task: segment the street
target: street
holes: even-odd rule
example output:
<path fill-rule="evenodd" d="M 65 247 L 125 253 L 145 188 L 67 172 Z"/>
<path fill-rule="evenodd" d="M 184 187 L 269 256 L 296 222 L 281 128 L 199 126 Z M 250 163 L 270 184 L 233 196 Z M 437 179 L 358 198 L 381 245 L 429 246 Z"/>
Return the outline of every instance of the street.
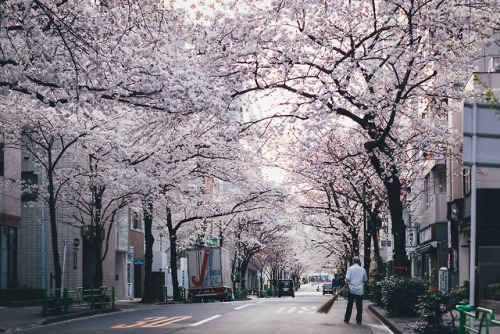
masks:
<path fill-rule="evenodd" d="M 321 288 L 318 293 L 315 286 L 306 283 L 297 291 L 295 298 L 289 297 L 258 298 L 254 297 L 250 300 L 228 302 L 175 304 L 145 306 L 125 311 L 78 319 L 22 331 L 22 333 L 111 333 L 159 333 L 172 333 L 189 334 L 212 333 L 253 334 L 302 333 L 327 334 L 336 333 L 364 333 L 387 334 L 391 333 L 367 308 L 366 301 L 363 317 L 363 325 L 346 324 L 342 321 L 347 301 L 342 298 L 336 302 L 328 314 L 320 314 L 315 312 L 331 295 L 322 296 Z M 350 322 L 355 322 L 353 317 Z"/>

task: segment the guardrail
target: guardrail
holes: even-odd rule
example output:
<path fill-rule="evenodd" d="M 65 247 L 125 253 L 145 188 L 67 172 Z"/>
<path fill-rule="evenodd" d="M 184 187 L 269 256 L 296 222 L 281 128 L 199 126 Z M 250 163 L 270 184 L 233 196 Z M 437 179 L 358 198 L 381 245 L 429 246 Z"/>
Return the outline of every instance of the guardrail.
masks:
<path fill-rule="evenodd" d="M 87 307 L 91 309 L 99 308 L 103 308 L 110 304 L 114 309 L 115 294 L 114 287 L 110 288 L 103 286 L 97 289 L 92 288 L 90 289 L 85 289 L 82 287 L 78 287 L 73 290 L 64 289 L 62 296 L 59 289 L 53 289 L 46 292 L 43 299 L 43 315 L 62 313 L 68 313 L 70 307 Z"/>
<path fill-rule="evenodd" d="M 483 334 L 481 333 L 490 334 L 490 327 L 500 326 L 500 320 L 495 320 L 494 313 L 492 310 L 480 307 L 475 308 L 474 306 L 470 305 L 457 305 L 456 308 L 460 313 L 459 322 L 459 334 L 474 333 Z M 469 319 L 470 325 L 466 325 L 468 321 Z"/>

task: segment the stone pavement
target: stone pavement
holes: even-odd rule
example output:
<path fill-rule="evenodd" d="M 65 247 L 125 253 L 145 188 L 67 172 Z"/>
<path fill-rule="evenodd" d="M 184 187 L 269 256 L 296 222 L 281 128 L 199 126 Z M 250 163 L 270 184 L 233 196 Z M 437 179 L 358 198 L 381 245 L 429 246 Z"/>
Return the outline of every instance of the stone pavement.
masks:
<path fill-rule="evenodd" d="M 378 318 L 395 334 L 413 334 L 412 326 L 416 325 L 420 320 L 418 317 L 414 318 L 392 318 L 388 316 L 386 310 L 382 308 L 373 305 L 369 305 L 368 309 Z M 458 327 L 458 321 L 457 324 Z"/>
<path fill-rule="evenodd" d="M 85 308 L 73 308 L 66 314 L 47 316 L 42 316 L 42 306 L 11 307 L 0 307 L 0 332 L 10 332 L 21 329 L 26 329 L 61 321 L 84 317 L 136 308 L 144 308 L 153 307 L 157 304 L 141 304 L 139 298 L 132 300 L 119 300 L 115 302 L 115 308 L 110 307 L 103 309 L 92 310 Z M 415 334 L 411 328 L 420 320 L 417 318 L 394 318 L 388 317 L 384 309 L 371 305 L 366 306 L 366 303 L 364 308 L 369 310 L 377 317 L 395 334 Z M 489 334 L 500 334 L 500 327 L 490 327 Z M 458 327 L 458 318 L 456 324 Z"/>

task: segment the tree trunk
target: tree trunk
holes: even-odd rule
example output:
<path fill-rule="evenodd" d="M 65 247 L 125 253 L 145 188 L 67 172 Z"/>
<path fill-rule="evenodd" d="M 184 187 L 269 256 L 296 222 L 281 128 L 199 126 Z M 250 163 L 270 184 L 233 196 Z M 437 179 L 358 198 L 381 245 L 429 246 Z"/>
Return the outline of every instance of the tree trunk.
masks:
<path fill-rule="evenodd" d="M 401 184 L 399 178 L 395 175 L 394 175 L 391 182 L 385 182 L 388 194 L 389 210 L 390 210 L 392 225 L 392 233 L 394 237 L 394 272 L 396 275 L 401 274 L 409 274 L 409 264 L 406 255 L 406 248 L 405 243 L 406 239 L 405 232 L 405 226 L 403 218 L 403 214 L 401 196 Z"/>
<path fill-rule="evenodd" d="M 374 257 L 376 264 L 376 268 L 374 277 L 375 281 L 379 281 L 385 278 L 385 269 L 383 261 L 381 256 L 380 253 L 379 241 L 378 236 L 378 227 L 373 225 L 372 226 L 372 231 L 373 231 L 371 235 L 373 247 L 373 251 Z"/>
<path fill-rule="evenodd" d="M 93 288 L 98 288 L 103 285 L 102 250 L 102 245 L 104 238 L 104 230 L 101 224 L 102 220 L 101 216 L 102 202 L 102 193 L 97 187 L 92 189 L 93 194 L 94 198 L 94 226 L 95 235 L 91 236 L 94 253 L 95 261 L 95 274 L 93 278 Z"/>
<path fill-rule="evenodd" d="M 177 266 L 177 250 L 176 245 L 177 237 L 175 236 L 171 236 L 170 239 L 171 243 L 170 250 L 170 263 L 172 279 L 173 291 L 173 300 L 176 301 L 180 301 L 182 300 L 180 291 L 179 286 L 179 281 L 177 273 L 178 273 Z"/>
<path fill-rule="evenodd" d="M 101 237 L 104 231 L 101 226 L 95 226 L 96 235 L 91 238 L 93 238 L 92 243 L 93 251 L 95 259 L 95 273 L 93 279 L 93 288 L 100 288 L 103 284 L 103 272 L 102 265 L 103 261 L 102 256 L 102 243 L 103 241 Z"/>
<path fill-rule="evenodd" d="M 241 290 L 245 290 L 246 288 L 246 274 L 248 267 L 249 259 L 243 259 L 243 261 L 242 261 L 239 269 L 240 277 L 240 288 Z"/>
<path fill-rule="evenodd" d="M 170 261 L 171 273 L 173 289 L 173 301 L 180 301 L 182 300 L 179 287 L 179 281 L 177 273 L 177 239 L 176 230 L 173 226 L 172 218 L 170 209 L 167 206 L 166 211 L 166 220 L 167 230 L 169 235 L 170 245 Z"/>
<path fill-rule="evenodd" d="M 365 231 L 364 232 L 364 268 L 369 276 L 371 264 L 371 238 L 370 234 L 372 234 L 367 230 Z"/>
<path fill-rule="evenodd" d="M 402 186 L 398 175 L 399 172 L 393 159 L 395 155 L 385 142 L 374 141 L 365 143 L 365 148 L 367 149 L 369 158 L 372 165 L 378 176 L 382 181 L 387 191 L 387 195 L 392 225 L 392 232 L 394 236 L 394 274 L 406 273 L 408 270 L 408 262 L 406 258 L 405 241 L 405 228 L 403 219 L 401 193 Z M 383 166 L 376 151 L 380 150 L 385 158 L 390 160 Z M 374 133 L 378 133 L 378 129 L 372 129 Z"/>
<path fill-rule="evenodd" d="M 62 281 L 62 272 L 58 247 L 58 235 L 56 213 L 56 204 L 54 188 L 53 177 L 53 171 L 49 169 L 47 172 L 48 184 L 48 193 L 49 197 L 48 201 L 50 225 L 51 229 L 52 247 L 53 258 L 55 278 L 55 285 L 56 289 L 60 289 Z"/>
<path fill-rule="evenodd" d="M 145 265 L 144 288 L 141 303 L 154 303 L 156 300 L 156 295 L 152 278 L 152 270 L 153 252 L 152 250 L 154 242 L 154 238 L 152 234 L 153 214 L 153 203 L 148 199 L 144 199 L 143 205 L 144 209 L 144 219 L 145 241 Z"/>

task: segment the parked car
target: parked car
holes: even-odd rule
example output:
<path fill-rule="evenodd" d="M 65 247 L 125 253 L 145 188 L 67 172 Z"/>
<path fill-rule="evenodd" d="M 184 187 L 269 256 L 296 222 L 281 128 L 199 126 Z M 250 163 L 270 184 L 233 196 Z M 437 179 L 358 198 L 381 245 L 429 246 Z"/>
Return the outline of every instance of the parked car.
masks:
<path fill-rule="evenodd" d="M 294 292 L 294 284 L 293 280 L 289 279 L 280 279 L 278 282 L 278 297 L 281 298 L 281 296 L 287 295 L 290 296 L 295 297 Z"/>
<path fill-rule="evenodd" d="M 323 295 L 328 294 L 333 294 L 333 287 L 331 283 L 324 283 L 323 286 Z"/>

